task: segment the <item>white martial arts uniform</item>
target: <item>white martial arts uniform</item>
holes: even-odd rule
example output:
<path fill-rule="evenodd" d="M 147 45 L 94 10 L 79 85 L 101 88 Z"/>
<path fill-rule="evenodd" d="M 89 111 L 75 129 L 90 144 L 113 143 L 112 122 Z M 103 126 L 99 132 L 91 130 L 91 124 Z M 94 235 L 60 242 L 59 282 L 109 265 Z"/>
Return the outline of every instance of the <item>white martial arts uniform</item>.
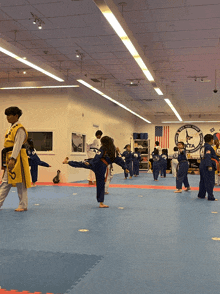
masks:
<path fill-rule="evenodd" d="M 96 153 L 97 150 L 100 149 L 100 139 L 97 139 L 97 137 L 95 137 L 91 138 L 88 142 L 87 144 L 86 142 L 86 149 L 88 158 L 90 159 L 95 157 Z M 96 181 L 95 174 L 91 169 L 89 172 L 88 182 L 89 181 L 93 182 Z"/>
<path fill-rule="evenodd" d="M 159 146 L 155 146 L 155 147 L 158 151 L 158 155 L 161 155 L 162 151 L 162 148 Z"/>
<path fill-rule="evenodd" d="M 16 184 L 19 200 L 19 204 L 18 208 L 22 209 L 26 209 L 28 205 L 27 189 L 25 184 L 24 177 L 24 171 L 22 166 L 22 183 L 18 183 Z M 26 134 L 23 128 L 19 128 L 17 132 L 15 137 L 15 141 L 11 157 L 15 158 L 16 159 L 26 138 Z M 8 178 L 7 167 L 6 169 L 3 176 L 1 185 L 0 186 L 0 207 L 2 206 L 4 201 L 8 194 L 12 185 L 8 183 Z M 14 125 L 14 123 L 8 131 L 9 132 L 10 130 Z M 15 124 L 19 123 L 20 122 L 16 122 Z"/>
<path fill-rule="evenodd" d="M 173 155 L 171 164 L 172 168 L 172 173 L 175 178 L 176 176 L 176 171 L 178 163 L 178 158 L 177 160 L 178 156 L 178 151 L 174 151 L 174 154 Z"/>
<path fill-rule="evenodd" d="M 111 180 L 113 177 L 113 167 L 110 163 L 110 165 L 108 165 L 106 172 L 108 172 L 107 178 L 105 184 L 105 193 L 108 193 L 109 185 L 111 181 Z"/>

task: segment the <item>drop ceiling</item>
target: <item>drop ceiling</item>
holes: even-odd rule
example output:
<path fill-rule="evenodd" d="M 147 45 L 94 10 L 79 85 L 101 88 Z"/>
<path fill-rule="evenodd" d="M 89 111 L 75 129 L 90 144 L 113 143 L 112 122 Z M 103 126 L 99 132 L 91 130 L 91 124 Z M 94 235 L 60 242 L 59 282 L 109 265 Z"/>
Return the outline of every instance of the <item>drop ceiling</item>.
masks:
<path fill-rule="evenodd" d="M 0 37 L 11 44 L 63 74 L 66 82 L 74 81 L 78 78 L 86 75 L 88 80 L 95 79 L 101 81 L 92 84 L 111 93 L 112 97 L 147 119 L 154 123 L 160 123 L 165 120 L 176 121 L 176 117 L 163 99 L 168 97 L 184 120 L 211 120 L 219 120 L 220 70 L 220 0 L 214 0 L 126 0 L 126 5 L 120 6 L 120 1 L 113 0 L 131 32 L 144 53 L 153 70 L 153 74 L 165 97 L 159 96 L 148 81 L 139 67 L 93 1 L 89 0 L 74 1 L 68 0 L 2 0 L 0 4 Z M 27 81 L 50 81 L 50 78 L 1 53 L 0 54 L 0 83 Z M 33 23 L 31 12 L 36 15 L 44 22 L 43 29 L 39 30 Z M 80 51 L 83 55 L 82 63 L 76 56 L 76 50 Z M 215 86 L 215 69 L 218 93 L 214 95 L 213 90 Z M 129 86 L 129 81 L 139 81 L 138 86 Z M 200 76 L 208 77 L 201 82 Z M 26 75 L 22 74 L 26 68 Z M 196 82 L 193 77 L 198 77 Z"/>

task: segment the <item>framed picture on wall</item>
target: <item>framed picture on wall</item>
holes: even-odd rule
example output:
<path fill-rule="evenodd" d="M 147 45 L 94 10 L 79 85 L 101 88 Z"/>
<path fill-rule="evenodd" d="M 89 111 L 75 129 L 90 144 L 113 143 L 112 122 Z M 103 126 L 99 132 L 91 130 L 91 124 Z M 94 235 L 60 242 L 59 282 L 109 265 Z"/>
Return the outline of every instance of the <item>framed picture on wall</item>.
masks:
<path fill-rule="evenodd" d="M 53 132 L 28 132 L 28 137 L 32 139 L 35 147 L 36 151 L 52 151 L 53 149 Z"/>
<path fill-rule="evenodd" d="M 85 147 L 86 135 L 81 134 L 77 133 L 72 133 L 72 152 L 75 153 L 73 152 L 84 153 L 85 151 Z"/>

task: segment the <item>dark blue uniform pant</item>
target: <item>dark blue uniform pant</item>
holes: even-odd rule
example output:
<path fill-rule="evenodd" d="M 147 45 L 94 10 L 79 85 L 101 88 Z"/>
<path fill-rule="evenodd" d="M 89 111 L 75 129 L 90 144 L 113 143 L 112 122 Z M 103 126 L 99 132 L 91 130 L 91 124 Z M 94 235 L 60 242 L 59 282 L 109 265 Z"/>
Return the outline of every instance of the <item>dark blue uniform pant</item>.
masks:
<path fill-rule="evenodd" d="M 32 179 L 33 184 L 34 183 L 37 182 L 38 178 L 38 165 L 42 166 L 49 167 L 49 163 L 48 165 L 46 162 L 40 161 L 34 162 L 30 160 L 29 163 L 31 168 L 30 171 Z"/>
<path fill-rule="evenodd" d="M 159 175 L 159 172 L 161 168 L 161 165 L 159 163 L 155 162 L 153 162 L 153 176 L 154 180 L 157 180 Z"/>
<path fill-rule="evenodd" d="M 127 168 L 129 171 L 131 178 L 133 175 L 133 170 L 132 165 L 132 161 L 130 162 L 126 162 L 127 166 Z M 125 171 L 124 173 L 124 174 L 127 179 L 128 175 Z"/>
<path fill-rule="evenodd" d="M 208 193 L 208 199 L 212 199 L 214 197 L 213 195 L 213 191 L 215 183 L 215 172 L 214 170 L 210 171 L 208 171 L 208 167 L 206 167 L 204 162 L 202 161 L 200 165 L 200 177 L 199 190 L 198 197 L 203 198 L 205 198 L 206 192 Z"/>
<path fill-rule="evenodd" d="M 176 184 L 176 188 L 178 189 L 182 189 L 182 182 L 186 188 L 189 187 L 189 184 L 187 176 L 188 172 L 189 166 L 187 161 L 183 162 L 180 162 L 177 170 Z"/>
<path fill-rule="evenodd" d="M 96 177 L 97 193 L 97 201 L 100 202 L 104 202 L 105 184 L 105 180 L 106 168 L 107 168 L 106 164 L 101 161 L 96 164 L 95 167 L 94 167 L 90 165 L 86 165 L 84 162 L 70 161 L 69 160 L 68 164 L 73 167 L 79 168 L 83 168 L 90 169 L 94 172 Z"/>
<path fill-rule="evenodd" d="M 167 177 L 166 176 L 167 162 L 165 162 L 161 164 L 161 176 Z"/>
<path fill-rule="evenodd" d="M 139 175 L 139 161 L 133 161 L 133 174 L 135 175 Z"/>

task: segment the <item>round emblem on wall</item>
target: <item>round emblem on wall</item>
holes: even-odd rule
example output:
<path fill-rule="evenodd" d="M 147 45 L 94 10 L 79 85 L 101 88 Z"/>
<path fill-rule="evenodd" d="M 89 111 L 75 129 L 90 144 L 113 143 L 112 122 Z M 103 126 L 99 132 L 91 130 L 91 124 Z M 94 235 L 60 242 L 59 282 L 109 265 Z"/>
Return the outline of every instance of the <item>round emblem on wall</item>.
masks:
<path fill-rule="evenodd" d="M 199 150 L 203 145 L 203 136 L 202 132 L 197 126 L 189 124 L 183 126 L 178 129 L 175 135 L 175 142 L 176 144 L 181 141 L 184 142 L 185 146 L 187 152 L 192 153 L 193 153 Z"/>

